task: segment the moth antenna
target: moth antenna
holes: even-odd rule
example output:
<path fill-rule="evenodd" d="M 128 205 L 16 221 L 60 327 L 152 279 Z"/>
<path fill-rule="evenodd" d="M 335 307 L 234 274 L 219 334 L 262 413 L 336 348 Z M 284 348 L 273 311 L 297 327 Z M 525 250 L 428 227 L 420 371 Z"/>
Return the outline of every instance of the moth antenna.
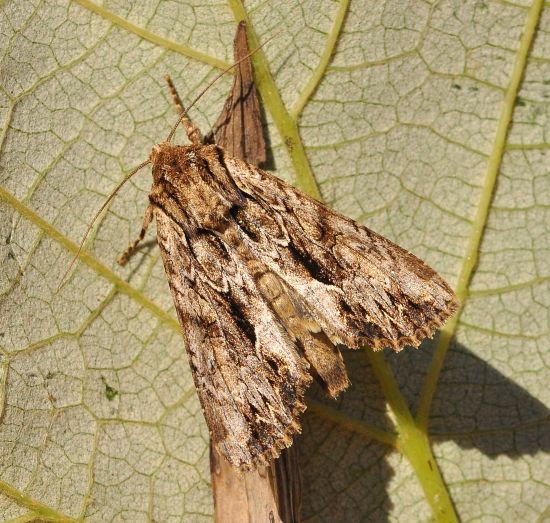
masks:
<path fill-rule="evenodd" d="M 185 127 L 188 138 L 194 144 L 199 145 L 201 142 L 201 134 L 199 128 L 193 124 L 186 114 L 186 111 L 181 101 L 181 99 L 173 82 L 169 75 L 165 75 L 165 80 L 167 81 L 171 96 L 177 111 L 180 116 L 180 121 L 182 121 Z"/>
<path fill-rule="evenodd" d="M 83 238 L 76 253 L 72 259 L 61 280 L 57 288 L 56 293 L 61 288 L 74 264 L 82 250 L 85 242 L 94 224 L 103 211 L 116 195 L 123 185 L 135 174 L 145 166 L 152 162 L 149 158 L 147 161 L 143 162 L 122 179 L 96 213 L 91 222 L 87 228 Z"/>
<path fill-rule="evenodd" d="M 180 116 L 183 120 L 183 124 L 188 119 L 185 115 L 185 110 L 178 92 L 172 80 L 170 75 L 166 74 L 164 77 L 168 85 L 171 96 L 174 103 L 177 111 Z"/>
<path fill-rule="evenodd" d="M 209 82 L 203 90 L 199 92 L 199 93 L 180 117 L 171 130 L 165 142 L 171 142 L 177 128 L 187 115 L 189 111 L 215 82 L 224 75 L 239 65 L 239 64 L 253 55 L 279 34 L 279 32 L 269 38 L 249 53 L 230 66 L 224 69 Z"/>

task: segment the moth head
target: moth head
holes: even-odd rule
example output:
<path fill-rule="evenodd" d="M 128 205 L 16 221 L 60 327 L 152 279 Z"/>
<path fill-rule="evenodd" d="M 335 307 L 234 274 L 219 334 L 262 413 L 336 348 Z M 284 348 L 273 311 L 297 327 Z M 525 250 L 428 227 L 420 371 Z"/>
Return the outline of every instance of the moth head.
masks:
<path fill-rule="evenodd" d="M 174 147 L 171 143 L 166 141 L 167 142 L 162 142 L 157 144 L 153 146 L 152 150 L 149 156 L 149 161 L 153 164 L 157 163 L 161 157 L 166 155 L 170 153 Z"/>

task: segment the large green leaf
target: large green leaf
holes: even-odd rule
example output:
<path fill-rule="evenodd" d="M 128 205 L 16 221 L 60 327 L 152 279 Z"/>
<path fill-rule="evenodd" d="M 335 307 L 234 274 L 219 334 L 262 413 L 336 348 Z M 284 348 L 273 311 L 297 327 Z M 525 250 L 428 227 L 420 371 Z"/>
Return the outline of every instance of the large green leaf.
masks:
<path fill-rule="evenodd" d="M 151 177 L 144 171 L 125 186 L 98 223 L 67 283 L 58 291 L 59 280 L 93 216 L 125 172 L 146 158 L 153 144 L 164 138 L 175 117 L 162 77 L 168 71 L 190 99 L 231 59 L 235 22 L 246 17 L 259 42 L 276 35 L 253 59 L 265 107 L 276 173 L 403 245 L 430 263 L 454 285 L 465 306 L 434 341 L 396 355 L 356 351 L 346 356 L 354 386 L 335 403 L 312 391 L 300 442 L 304 475 L 304 516 L 307 521 L 454 521 L 453 506 L 462 521 L 543 521 L 550 511 L 549 349 L 550 165 L 546 158 L 550 129 L 550 9 L 539 0 L 345 1 L 220 2 L 83 0 L 5 0 L 0 18 L 1 205 L 0 210 L 0 516 L 3 520 L 210 521 L 212 517 L 207 458 L 207 435 L 154 239 L 122 270 L 114 261 L 139 231 Z M 231 82 L 226 76 L 211 88 L 192 111 L 193 119 L 206 131 L 219 113 Z"/>

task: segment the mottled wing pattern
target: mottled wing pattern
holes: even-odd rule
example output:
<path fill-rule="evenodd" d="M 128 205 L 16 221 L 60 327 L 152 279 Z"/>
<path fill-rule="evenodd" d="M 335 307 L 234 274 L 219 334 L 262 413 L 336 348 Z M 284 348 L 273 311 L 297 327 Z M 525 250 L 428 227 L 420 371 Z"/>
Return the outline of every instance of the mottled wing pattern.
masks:
<path fill-rule="evenodd" d="M 417 346 L 426 337 L 430 336 L 456 310 L 458 303 L 453 291 L 437 273 L 412 254 L 383 237 L 332 210 L 276 177 L 237 159 L 225 155 L 224 163 L 248 202 L 234 211 L 234 218 L 238 223 L 248 250 L 259 258 L 291 288 L 302 305 L 334 343 L 341 343 L 354 349 L 364 345 L 377 349 L 388 347 L 399 350 L 406 345 Z"/>
<path fill-rule="evenodd" d="M 175 220 L 163 208 L 155 207 L 158 240 L 189 357 L 196 387 L 212 439 L 221 453 L 235 466 L 246 466 L 264 462 L 278 456 L 280 450 L 292 442 L 291 436 L 299 430 L 298 415 L 305 407 L 303 401 L 304 392 L 311 380 L 306 360 L 300 355 L 285 329 L 260 292 L 249 269 L 219 236 L 206 230 L 183 231 L 180 220 Z"/>

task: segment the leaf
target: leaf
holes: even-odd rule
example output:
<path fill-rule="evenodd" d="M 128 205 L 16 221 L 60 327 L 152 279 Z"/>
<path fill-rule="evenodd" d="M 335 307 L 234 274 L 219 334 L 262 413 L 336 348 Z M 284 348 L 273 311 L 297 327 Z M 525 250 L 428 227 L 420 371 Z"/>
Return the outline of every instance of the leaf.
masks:
<path fill-rule="evenodd" d="M 531 2 L 333 2 L 221 3 L 131 2 L 76 0 L 72 3 L 7 0 L 2 4 L 0 90 L 1 145 L 0 276 L 0 516 L 2 520 L 89 521 L 212 521 L 207 458 L 207 436 L 153 236 L 127 269 L 116 267 L 115 260 L 138 232 L 150 182 L 147 171 L 132 178 L 102 216 L 68 283 L 57 292 L 57 285 L 90 220 L 124 173 L 144 159 L 176 119 L 162 80 L 170 72 L 180 91 L 192 98 L 231 58 L 235 23 L 246 16 L 259 42 L 277 34 L 254 58 L 259 88 L 267 111 L 275 172 L 421 256 L 455 285 L 465 307 L 434 341 L 398 354 L 374 355 L 368 350 L 346 354 L 354 386 L 335 403 L 312 391 L 300 443 L 304 475 L 304 518 L 308 521 L 454 521 L 453 507 L 461 520 L 543 521 L 550 509 L 548 347 L 550 182 L 548 171 L 549 54 L 550 10 L 539 0 Z M 232 80 L 227 76 L 209 89 L 191 115 L 206 133 L 220 110 Z"/>

